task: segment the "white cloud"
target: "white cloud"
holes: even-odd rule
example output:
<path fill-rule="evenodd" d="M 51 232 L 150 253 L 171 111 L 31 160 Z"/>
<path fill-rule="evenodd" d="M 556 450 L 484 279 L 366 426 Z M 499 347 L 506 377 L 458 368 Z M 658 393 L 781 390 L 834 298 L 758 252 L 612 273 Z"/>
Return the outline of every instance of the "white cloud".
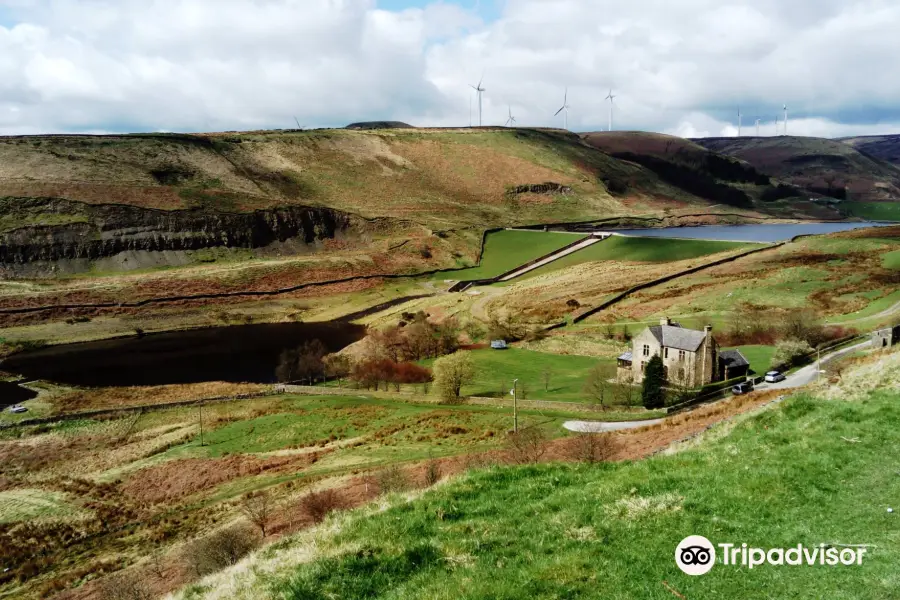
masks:
<path fill-rule="evenodd" d="M 448 0 L 401 11 L 382 10 L 369 0 L 0 0 L 19 24 L 0 29 L 0 132 L 115 130 L 205 130 L 292 126 L 294 115 L 306 126 L 339 126 L 355 120 L 394 118 L 421 125 L 466 125 L 469 120 L 470 85 L 485 73 L 485 124 L 503 124 L 510 105 L 520 125 L 562 125 L 562 117 L 552 118 L 569 86 L 570 129 L 589 130 L 606 126 L 608 106 L 603 100 L 611 86 L 616 90 L 615 127 L 655 130 L 685 135 L 735 135 L 737 105 L 744 107 L 746 132 L 758 113 L 770 125 L 784 101 L 798 117 L 790 131 L 797 134 L 836 135 L 896 130 L 900 121 L 900 78 L 891 77 L 893 57 L 900 54 L 900 4 L 877 0 L 703 0 L 616 2 L 605 0 L 506 0 L 500 19 L 484 24 L 475 11 Z"/>

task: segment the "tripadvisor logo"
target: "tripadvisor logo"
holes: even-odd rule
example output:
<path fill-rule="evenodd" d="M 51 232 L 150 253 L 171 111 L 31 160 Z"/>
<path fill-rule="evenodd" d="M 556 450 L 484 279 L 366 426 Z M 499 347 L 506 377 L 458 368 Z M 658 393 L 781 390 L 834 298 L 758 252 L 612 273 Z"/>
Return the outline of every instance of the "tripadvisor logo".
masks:
<path fill-rule="evenodd" d="M 838 548 L 824 544 L 805 548 L 802 544 L 789 548 L 775 548 L 767 549 L 751 547 L 747 544 L 723 543 L 715 545 L 703 536 L 692 535 L 681 541 L 675 549 L 675 563 L 687 575 L 704 575 L 716 564 L 717 548 L 719 548 L 720 564 L 727 566 L 745 567 L 749 569 L 764 565 L 777 566 L 843 566 L 861 565 L 868 548 L 862 546 Z"/>

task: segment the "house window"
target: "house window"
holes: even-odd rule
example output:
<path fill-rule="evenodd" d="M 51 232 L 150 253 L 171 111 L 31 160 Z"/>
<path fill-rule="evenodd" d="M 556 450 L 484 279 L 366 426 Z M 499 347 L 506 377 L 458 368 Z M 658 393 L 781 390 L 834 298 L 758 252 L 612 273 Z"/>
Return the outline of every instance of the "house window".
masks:
<path fill-rule="evenodd" d="M 641 372 L 644 373 L 646 369 L 646 362 L 641 362 Z"/>
<path fill-rule="evenodd" d="M 667 347 L 663 349 L 664 351 L 664 358 L 668 359 L 669 356 L 668 347 Z"/>
<path fill-rule="evenodd" d="M 684 361 L 686 356 L 686 352 L 684 350 L 680 350 L 679 353 L 679 358 L 678 356 L 679 361 Z"/>
<path fill-rule="evenodd" d="M 668 366 L 664 366 L 664 379 L 667 380 L 669 379 L 669 370 Z"/>
<path fill-rule="evenodd" d="M 644 345 L 643 346 L 643 356 L 650 356 L 650 346 L 646 344 Z"/>
<path fill-rule="evenodd" d="M 685 371 L 682 367 L 681 369 L 679 369 L 678 375 L 679 381 L 682 381 L 682 383 L 685 379 Z"/>

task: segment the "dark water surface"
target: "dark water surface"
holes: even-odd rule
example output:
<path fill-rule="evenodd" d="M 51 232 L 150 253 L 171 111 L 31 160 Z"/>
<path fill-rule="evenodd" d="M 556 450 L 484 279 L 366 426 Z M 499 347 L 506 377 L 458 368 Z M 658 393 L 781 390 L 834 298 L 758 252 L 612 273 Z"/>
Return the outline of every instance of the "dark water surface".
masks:
<path fill-rule="evenodd" d="M 306 341 L 319 339 L 331 353 L 365 337 L 365 326 L 334 322 L 330 323 L 288 323 L 245 325 L 152 334 L 140 337 L 55 346 L 12 356 L 2 363 L 2 369 L 25 377 L 82 386 L 142 386 L 216 381 L 272 383 L 280 354 L 287 349 L 294 349 Z"/>
<path fill-rule="evenodd" d="M 882 223 L 868 222 L 858 223 L 840 222 L 836 223 L 765 224 L 700 226 L 621 230 L 613 230 L 617 233 L 628 235 L 648 237 L 679 238 L 713 240 L 757 242 L 774 242 L 787 241 L 798 235 L 824 234 L 875 226 L 896 225 L 896 223 Z"/>
<path fill-rule="evenodd" d="M 31 390 L 19 386 L 13 383 L 4 382 L 0 382 L 0 409 L 3 409 L 10 405 L 26 401 L 36 397 L 37 393 Z"/>

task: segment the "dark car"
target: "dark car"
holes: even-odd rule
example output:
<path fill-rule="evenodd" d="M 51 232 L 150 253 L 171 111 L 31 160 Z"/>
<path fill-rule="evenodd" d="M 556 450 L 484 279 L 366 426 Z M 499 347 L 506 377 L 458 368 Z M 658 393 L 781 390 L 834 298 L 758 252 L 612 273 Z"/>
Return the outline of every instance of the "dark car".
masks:
<path fill-rule="evenodd" d="M 753 390 L 753 383 L 748 381 L 739 384 L 732 387 L 732 393 L 735 395 L 740 395 L 745 394 Z"/>

